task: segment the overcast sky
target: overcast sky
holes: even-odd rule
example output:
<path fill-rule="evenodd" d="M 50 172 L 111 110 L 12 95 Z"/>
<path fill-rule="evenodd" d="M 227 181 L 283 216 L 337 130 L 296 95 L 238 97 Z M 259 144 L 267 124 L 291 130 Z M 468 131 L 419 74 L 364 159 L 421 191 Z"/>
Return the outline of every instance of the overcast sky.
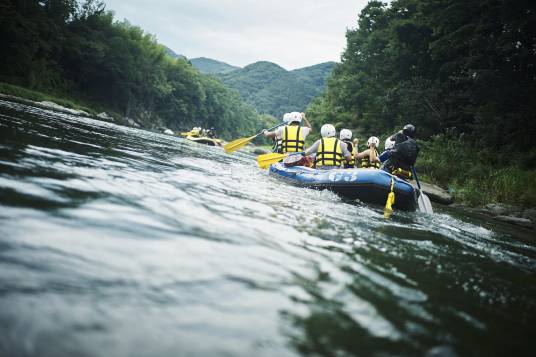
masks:
<path fill-rule="evenodd" d="M 339 61 L 346 42 L 345 35 L 346 28 L 356 28 L 358 15 L 368 0 L 105 0 L 108 10 L 114 10 L 117 20 L 125 19 L 157 37 L 158 41 L 176 52 L 189 58 L 208 57 L 242 67 L 248 64 L 261 60 L 274 62 L 287 69 L 299 68 L 327 61 Z"/>

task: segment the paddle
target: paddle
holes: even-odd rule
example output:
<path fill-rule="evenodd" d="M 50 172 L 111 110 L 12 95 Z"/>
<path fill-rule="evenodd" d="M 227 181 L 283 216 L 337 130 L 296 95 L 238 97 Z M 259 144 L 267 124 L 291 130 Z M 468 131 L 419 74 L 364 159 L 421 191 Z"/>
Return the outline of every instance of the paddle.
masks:
<path fill-rule="evenodd" d="M 278 162 L 283 159 L 287 156 L 287 154 L 273 153 L 267 153 L 269 154 L 264 154 L 257 156 L 257 162 L 259 167 L 263 169 L 269 168 L 268 167 L 272 164 Z"/>
<path fill-rule="evenodd" d="M 418 189 L 420 194 L 419 195 L 418 202 L 419 210 L 424 213 L 431 214 L 433 214 L 433 209 L 430 200 L 427 195 L 425 195 L 421 188 L 420 182 L 419 181 L 414 167 L 412 167 L 413 176 L 414 176 L 417 183 Z"/>
<path fill-rule="evenodd" d="M 237 139 L 224 145 L 224 149 L 227 154 L 231 153 L 238 150 L 246 145 L 254 139 L 263 133 L 264 130 L 255 135 L 250 137 Z M 266 130 L 270 131 L 279 127 L 286 124 L 284 122 Z"/>
<path fill-rule="evenodd" d="M 305 153 L 303 152 L 297 152 L 295 153 L 287 153 L 283 154 L 279 153 L 272 153 L 264 154 L 257 156 L 257 158 L 258 166 L 263 169 L 267 169 L 270 165 L 280 161 L 286 157 L 286 156 L 293 155 L 302 155 Z"/>

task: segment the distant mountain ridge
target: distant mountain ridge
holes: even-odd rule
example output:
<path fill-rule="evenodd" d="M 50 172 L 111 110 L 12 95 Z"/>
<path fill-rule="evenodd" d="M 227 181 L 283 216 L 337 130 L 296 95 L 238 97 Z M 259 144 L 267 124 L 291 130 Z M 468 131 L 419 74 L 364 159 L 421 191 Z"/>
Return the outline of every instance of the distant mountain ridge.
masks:
<path fill-rule="evenodd" d="M 261 61 L 250 64 L 243 68 L 220 61 L 204 57 L 188 59 L 193 67 L 203 74 L 213 75 L 229 87 L 237 90 L 244 101 L 256 108 L 259 113 L 266 114 L 281 118 L 284 113 L 294 111 L 304 111 L 314 98 L 323 93 L 326 86 L 326 82 L 336 64 L 335 62 L 328 62 L 289 71 L 273 62 Z M 174 58 L 187 58 L 178 54 L 166 47 L 168 54 Z"/>
<path fill-rule="evenodd" d="M 202 57 L 190 59 L 190 63 L 202 73 L 204 74 L 208 74 L 227 73 L 241 68 L 239 67 L 230 65 L 224 62 L 218 61 L 213 59 Z"/>
<path fill-rule="evenodd" d="M 226 85 L 239 91 L 242 98 L 245 102 L 255 107 L 259 113 L 268 114 L 281 118 L 284 113 L 292 111 L 304 111 L 312 100 L 324 91 L 327 79 L 336 64 L 335 62 L 327 62 L 307 67 L 289 71 L 272 62 L 260 61 L 241 68 L 224 73 L 217 73 L 216 76 Z"/>

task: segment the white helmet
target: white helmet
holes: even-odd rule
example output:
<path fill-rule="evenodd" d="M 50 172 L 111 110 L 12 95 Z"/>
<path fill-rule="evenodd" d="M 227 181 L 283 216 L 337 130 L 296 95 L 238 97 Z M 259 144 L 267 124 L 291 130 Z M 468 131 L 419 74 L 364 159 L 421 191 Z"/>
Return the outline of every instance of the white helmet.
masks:
<path fill-rule="evenodd" d="M 348 129 L 342 129 L 340 132 L 340 140 L 350 140 L 352 137 L 352 132 Z"/>
<path fill-rule="evenodd" d="M 335 137 L 336 135 L 336 131 L 335 127 L 331 124 L 324 124 L 321 128 L 321 135 L 323 138 L 330 137 Z"/>
<path fill-rule="evenodd" d="M 369 146 L 373 143 L 374 143 L 376 148 L 377 147 L 379 146 L 379 139 L 377 137 L 373 136 L 369 138 L 367 142 L 367 146 Z"/>
<path fill-rule="evenodd" d="M 290 121 L 291 113 L 285 113 L 283 116 L 283 122 L 286 123 L 290 123 Z"/>
<path fill-rule="evenodd" d="M 301 113 L 297 112 L 291 112 L 289 116 L 289 123 L 296 122 L 301 123 L 302 119 L 302 117 Z"/>
<path fill-rule="evenodd" d="M 385 148 L 385 150 L 389 150 L 393 148 L 395 144 L 395 141 L 390 139 L 392 138 L 390 137 L 388 137 L 385 142 L 384 150 Z"/>

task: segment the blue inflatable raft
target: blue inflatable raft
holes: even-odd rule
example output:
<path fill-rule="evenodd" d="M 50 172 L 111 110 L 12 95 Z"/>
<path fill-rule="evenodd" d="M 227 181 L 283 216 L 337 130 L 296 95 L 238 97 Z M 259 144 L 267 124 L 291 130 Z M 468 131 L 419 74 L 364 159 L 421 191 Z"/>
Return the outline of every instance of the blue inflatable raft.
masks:
<path fill-rule="evenodd" d="M 327 189 L 343 197 L 350 199 L 358 199 L 364 202 L 384 205 L 391 188 L 391 182 L 394 177 L 394 183 L 395 203 L 392 208 L 403 210 L 415 211 L 417 206 L 416 195 L 414 187 L 409 183 L 384 171 L 376 169 L 364 169 L 360 168 L 350 169 L 318 170 L 301 166 L 287 167 L 282 163 L 277 163 L 270 166 L 269 171 L 270 175 L 280 178 L 289 183 L 296 186 L 322 190 Z"/>

